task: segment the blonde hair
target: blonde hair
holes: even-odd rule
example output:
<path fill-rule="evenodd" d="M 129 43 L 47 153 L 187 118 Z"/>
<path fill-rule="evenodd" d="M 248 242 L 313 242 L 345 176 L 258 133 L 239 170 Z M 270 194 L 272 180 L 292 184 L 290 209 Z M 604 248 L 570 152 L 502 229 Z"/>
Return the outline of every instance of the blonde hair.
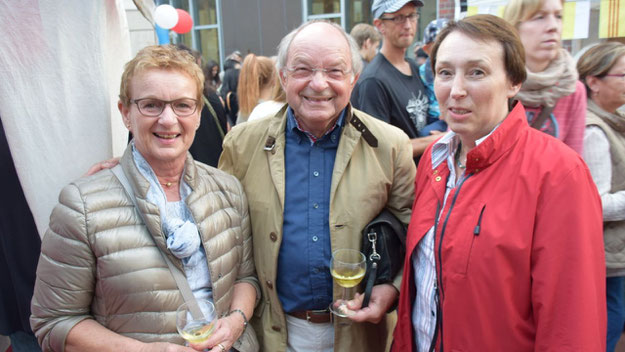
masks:
<path fill-rule="evenodd" d="M 364 23 L 359 23 L 354 26 L 351 31 L 350 35 L 357 43 L 358 47 L 362 48 L 362 47 L 367 39 L 370 39 L 372 43 L 381 41 L 381 35 L 374 26 Z"/>
<path fill-rule="evenodd" d="M 254 108 L 258 103 L 261 90 L 275 83 L 276 71 L 274 64 L 271 58 L 261 56 L 257 56 L 253 54 L 248 54 L 244 60 L 240 72 L 237 91 L 237 96 L 239 104 L 239 110 L 242 115 L 249 115 Z"/>
<path fill-rule="evenodd" d="M 286 101 L 286 94 L 281 84 L 280 83 L 280 79 L 278 73 L 276 69 L 275 77 L 275 81 L 274 86 L 272 92 L 271 99 L 278 102 L 285 103 Z"/>
<path fill-rule="evenodd" d="M 199 111 L 203 106 L 204 102 L 202 98 L 204 85 L 204 75 L 195 58 L 187 51 L 179 49 L 173 45 L 153 45 L 141 49 L 134 58 L 125 65 L 121 80 L 120 91 L 119 98 L 124 106 L 130 105 L 130 81 L 137 75 L 151 69 L 159 69 L 180 71 L 190 77 L 196 84 L 196 99 L 198 102 Z"/>
<path fill-rule="evenodd" d="M 517 29 L 520 23 L 528 20 L 536 13 L 540 10 L 545 0 L 509 0 L 504 10 L 503 18 L 510 23 Z M 560 0 L 563 5 L 564 0 Z"/>

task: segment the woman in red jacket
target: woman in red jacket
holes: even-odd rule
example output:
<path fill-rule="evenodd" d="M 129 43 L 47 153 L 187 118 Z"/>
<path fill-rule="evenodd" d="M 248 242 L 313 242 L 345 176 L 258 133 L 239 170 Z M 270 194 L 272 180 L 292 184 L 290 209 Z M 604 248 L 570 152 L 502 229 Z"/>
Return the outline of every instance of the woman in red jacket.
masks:
<path fill-rule="evenodd" d="M 556 139 L 529 127 L 522 103 L 509 110 L 508 102 L 519 90 L 526 76 L 524 50 L 514 28 L 502 19 L 489 15 L 476 15 L 450 24 L 439 34 L 431 55 L 435 76 L 435 91 L 442 115 L 451 130 L 426 150 L 419 165 L 416 182 L 416 195 L 407 240 L 407 250 L 393 347 L 394 351 L 523 351 L 605 351 L 606 317 L 601 205 L 597 190 L 586 166 L 579 155 Z"/>

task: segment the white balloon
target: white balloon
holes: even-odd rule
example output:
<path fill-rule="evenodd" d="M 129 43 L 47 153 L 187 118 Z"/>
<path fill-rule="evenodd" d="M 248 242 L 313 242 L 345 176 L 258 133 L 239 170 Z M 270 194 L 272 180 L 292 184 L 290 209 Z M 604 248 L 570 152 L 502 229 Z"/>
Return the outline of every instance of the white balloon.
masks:
<path fill-rule="evenodd" d="M 178 14 L 175 8 L 170 5 L 163 4 L 165 5 L 159 5 L 155 10 L 154 15 L 154 19 L 157 25 L 165 29 L 170 29 L 174 27 L 177 23 L 179 19 Z"/>

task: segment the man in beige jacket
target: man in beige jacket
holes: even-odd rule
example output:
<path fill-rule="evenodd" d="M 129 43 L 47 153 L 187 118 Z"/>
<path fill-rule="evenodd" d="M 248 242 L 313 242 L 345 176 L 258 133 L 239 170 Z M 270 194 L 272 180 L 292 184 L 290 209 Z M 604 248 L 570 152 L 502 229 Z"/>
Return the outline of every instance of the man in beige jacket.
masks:
<path fill-rule="evenodd" d="M 342 248 L 361 249 L 363 227 L 386 207 L 405 223 L 409 220 L 414 193 L 415 168 L 409 139 L 401 130 L 352 108 L 349 99 L 362 65 L 355 42 L 338 25 L 312 21 L 304 24 L 286 36 L 278 47 L 278 68 L 288 104 L 278 114 L 237 126 L 227 135 L 218 167 L 238 177 L 248 196 L 253 237 L 255 263 L 262 291 L 262 299 L 254 314 L 252 322 L 264 351 L 383 351 L 391 328 L 387 324 L 386 314 L 398 297 L 399 279 L 392 283 L 374 286 L 369 306 L 361 309 L 356 299 L 356 313 L 348 318 L 332 318 L 327 308 L 334 299 L 340 298 L 343 289 L 332 282 L 329 267 L 332 251 Z"/>

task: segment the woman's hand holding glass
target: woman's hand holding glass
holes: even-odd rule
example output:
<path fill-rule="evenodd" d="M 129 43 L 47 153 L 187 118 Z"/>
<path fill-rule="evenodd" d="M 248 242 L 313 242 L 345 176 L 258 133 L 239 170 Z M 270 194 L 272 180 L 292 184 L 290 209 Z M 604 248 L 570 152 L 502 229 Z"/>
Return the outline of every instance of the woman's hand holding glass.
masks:
<path fill-rule="evenodd" d="M 199 344 L 208 340 L 215 328 L 215 315 L 216 315 L 214 306 L 210 301 L 201 299 L 183 303 L 177 310 L 176 315 L 176 326 L 179 333 L 187 342 L 194 344 Z"/>
<path fill-rule="evenodd" d="M 208 338 L 202 341 L 195 342 L 189 341 L 192 348 L 199 351 L 220 352 L 229 351 L 238 338 L 241 336 L 245 329 L 243 318 L 237 314 L 232 314 L 219 319 L 213 322 L 214 324 L 214 329 Z"/>

